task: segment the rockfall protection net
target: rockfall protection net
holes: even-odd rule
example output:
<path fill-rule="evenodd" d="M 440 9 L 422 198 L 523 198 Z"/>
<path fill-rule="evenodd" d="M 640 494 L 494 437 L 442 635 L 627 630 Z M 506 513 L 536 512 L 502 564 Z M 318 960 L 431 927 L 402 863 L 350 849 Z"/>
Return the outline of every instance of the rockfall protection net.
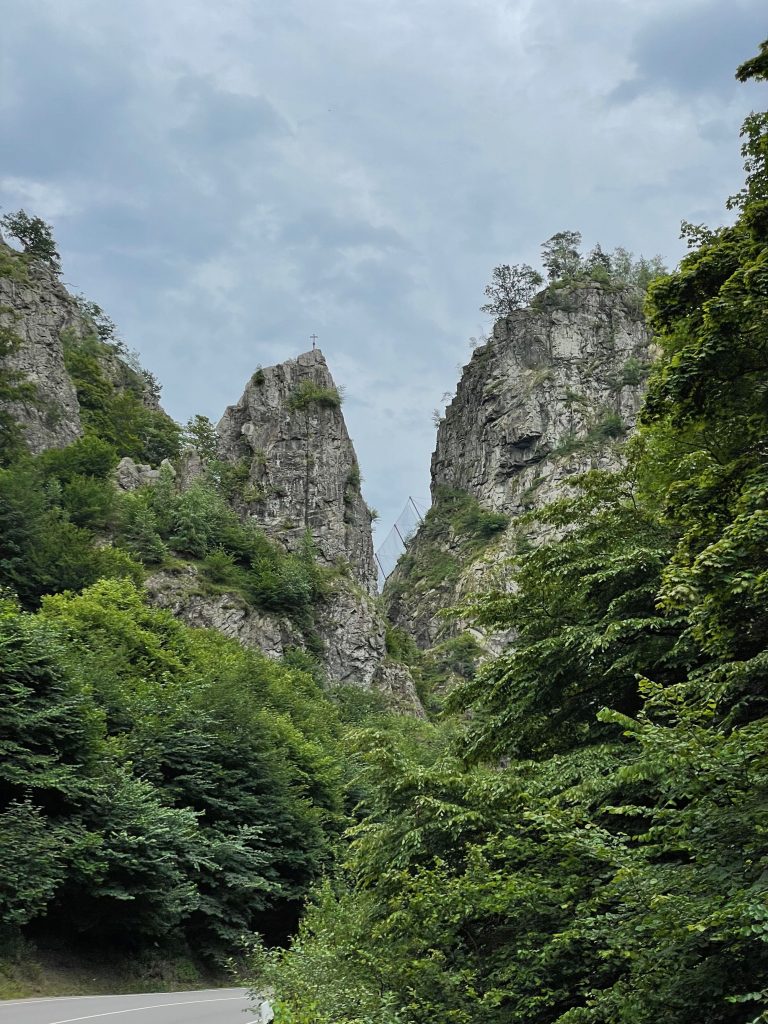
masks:
<path fill-rule="evenodd" d="M 409 496 L 403 509 L 394 524 L 376 552 L 379 587 L 380 591 L 385 581 L 394 569 L 399 559 L 407 548 L 408 544 L 416 532 L 428 509 L 429 503 Z"/>

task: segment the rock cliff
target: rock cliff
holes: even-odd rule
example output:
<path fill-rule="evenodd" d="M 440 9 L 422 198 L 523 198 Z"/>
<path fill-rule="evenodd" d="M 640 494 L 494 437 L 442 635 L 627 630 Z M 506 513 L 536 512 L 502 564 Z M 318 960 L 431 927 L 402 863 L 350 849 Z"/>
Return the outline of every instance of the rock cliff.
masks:
<path fill-rule="evenodd" d="M 21 428 L 25 445 L 34 455 L 50 448 L 66 446 L 82 436 L 88 415 L 82 415 L 89 398 L 78 391 L 83 382 L 73 370 L 73 363 L 89 360 L 89 369 L 112 394 L 128 393 L 149 412 L 167 420 L 159 405 L 157 394 L 145 375 L 127 363 L 118 344 L 106 344 L 99 339 L 95 323 L 62 284 L 53 270 L 43 262 L 29 259 L 0 240 L 0 327 L 12 333 L 15 348 L 3 359 L 3 365 L 19 373 L 32 387 L 32 395 L 23 402 L 9 403 L 9 410 Z"/>
<path fill-rule="evenodd" d="M 226 410 L 218 426 L 219 462 L 229 468 L 227 498 L 242 521 L 250 521 L 286 551 L 300 551 L 309 531 L 316 558 L 329 572 L 328 596 L 313 609 L 312 636 L 288 617 L 249 605 L 242 592 L 213 591 L 196 564 L 174 554 L 163 567 L 153 567 L 146 584 L 150 599 L 195 626 L 215 629 L 278 658 L 291 648 L 311 647 L 320 655 L 330 682 L 380 691 L 398 709 L 417 716 L 424 713 L 409 672 L 388 657 L 385 640 L 386 623 L 377 602 L 370 513 L 360 491 L 361 474 L 341 409 L 342 399 L 319 349 L 277 365 L 255 371 L 238 402 Z M 120 492 L 136 492 L 170 478 L 175 494 L 183 494 L 206 473 L 199 453 L 189 448 L 177 458 L 179 428 L 159 409 L 157 385 L 127 355 L 123 346 L 100 334 L 101 325 L 91 314 L 94 308 L 69 294 L 51 268 L 0 242 L 0 328 L 5 329 L 2 365 L 27 383 L 23 400 L 3 406 L 21 429 L 23 443 L 34 454 L 73 443 L 88 429 L 109 442 L 121 457 L 113 479 Z M 109 526 L 97 543 L 111 543 Z"/>
<path fill-rule="evenodd" d="M 34 395 L 30 400 L 12 404 L 10 410 L 22 429 L 25 443 L 32 452 L 38 453 L 48 448 L 65 446 L 81 436 L 82 430 L 76 389 L 65 367 L 63 338 L 68 332 L 82 338 L 84 327 L 76 302 L 61 284 L 53 271 L 43 264 L 29 264 L 17 252 L 0 241 L 0 258 L 7 273 L 0 274 L 0 325 L 12 331 L 19 343 L 17 349 L 6 357 L 8 367 L 19 372 L 34 386 Z"/>
<path fill-rule="evenodd" d="M 357 459 L 341 410 L 342 396 L 335 385 L 321 350 L 313 350 L 280 364 L 255 371 L 238 402 L 226 410 L 217 428 L 222 456 L 233 463 L 242 462 L 247 466 L 247 487 L 243 489 L 242 509 L 270 534 L 281 538 L 288 546 L 295 546 L 309 528 L 321 560 L 327 565 L 345 563 L 356 580 L 369 593 L 374 594 L 376 577 L 371 532 L 371 515 L 360 491 L 361 477 Z"/>
<path fill-rule="evenodd" d="M 393 622 L 411 633 L 421 647 L 430 647 L 454 628 L 437 614 L 479 585 L 513 546 L 518 516 L 563 494 L 563 483 L 577 472 L 620 465 L 620 444 L 635 425 L 653 352 L 651 339 L 642 314 L 642 294 L 636 290 L 591 282 L 545 290 L 530 306 L 496 322 L 489 342 L 475 350 L 439 427 L 432 463 L 432 510 L 384 589 L 385 605 Z"/>
<path fill-rule="evenodd" d="M 240 486 L 231 500 L 241 519 L 250 521 L 287 550 L 298 550 L 309 531 L 319 563 L 336 570 L 328 599 L 315 608 L 315 625 L 322 649 L 321 659 L 330 682 L 380 691 L 396 708 L 421 717 L 424 713 L 408 670 L 390 660 L 385 646 L 386 622 L 377 601 L 370 512 L 362 496 L 357 457 L 343 417 L 342 399 L 320 350 L 312 350 L 280 364 L 255 370 L 238 402 L 227 408 L 217 427 L 220 460 L 229 465 Z M 234 593 L 214 597 L 201 594 L 196 570 L 190 566 L 180 573 L 158 572 L 148 579 L 148 587 L 153 601 L 170 609 L 193 625 L 216 629 L 276 658 L 288 649 L 306 646 L 305 637 L 289 619 L 255 610 Z M 182 486 L 187 473 L 183 463 L 179 477 Z"/>

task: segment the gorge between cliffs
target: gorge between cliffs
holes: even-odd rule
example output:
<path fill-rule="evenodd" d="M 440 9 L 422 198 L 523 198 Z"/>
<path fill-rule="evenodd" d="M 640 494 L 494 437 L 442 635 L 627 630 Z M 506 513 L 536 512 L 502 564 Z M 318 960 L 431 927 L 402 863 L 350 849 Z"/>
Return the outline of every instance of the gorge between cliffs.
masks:
<path fill-rule="evenodd" d="M 65 288 L 51 227 L 23 212 L 1 218 L 12 245 L 0 239 L 0 998 L 159 988 L 245 984 L 280 1024 L 761 1024 L 768 1015 L 768 114 L 752 114 L 743 127 L 746 178 L 723 228 L 683 224 L 689 251 L 674 270 L 622 250 L 582 252 L 579 232 L 560 232 L 542 246 L 544 273 L 526 265 L 499 265 L 486 292 L 494 326 L 475 347 L 437 424 L 429 506 L 379 593 L 370 508 L 363 495 L 364 473 L 344 419 L 344 390 L 319 348 L 253 370 L 216 423 L 198 414 L 181 427 L 162 409 L 160 385 L 127 348 L 106 312 Z M 737 74 L 754 85 L 768 78 L 768 43 Z"/>

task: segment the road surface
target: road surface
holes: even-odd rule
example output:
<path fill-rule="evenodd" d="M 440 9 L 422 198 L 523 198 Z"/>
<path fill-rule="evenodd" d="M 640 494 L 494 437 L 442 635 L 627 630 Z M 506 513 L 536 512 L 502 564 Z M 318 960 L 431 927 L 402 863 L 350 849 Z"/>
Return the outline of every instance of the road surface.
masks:
<path fill-rule="evenodd" d="M 0 1001 L 0 1024 L 261 1024 L 259 1012 L 251 1008 L 244 989 L 233 989 L 112 996 L 83 996 Z"/>

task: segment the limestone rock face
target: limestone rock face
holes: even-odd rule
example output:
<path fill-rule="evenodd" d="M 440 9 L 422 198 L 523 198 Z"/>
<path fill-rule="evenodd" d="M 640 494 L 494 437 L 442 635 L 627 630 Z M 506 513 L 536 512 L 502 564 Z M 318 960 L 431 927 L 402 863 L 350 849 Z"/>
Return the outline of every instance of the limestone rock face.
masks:
<path fill-rule="evenodd" d="M 446 491 L 461 491 L 474 497 L 484 508 L 511 516 L 511 523 L 480 556 L 464 562 L 460 576 L 432 584 L 417 575 L 430 543 L 423 526 L 409 546 L 409 556 L 388 581 L 383 593 L 389 619 L 410 632 L 421 647 L 429 647 L 456 627 L 436 616 L 441 609 L 455 605 L 493 576 L 494 565 L 510 553 L 517 517 L 564 494 L 568 478 L 592 468 L 617 469 L 622 460 L 618 447 L 636 423 L 653 354 L 652 340 L 642 314 L 642 296 L 633 289 L 617 289 L 594 282 L 547 291 L 530 307 L 498 321 L 487 344 L 475 350 L 438 430 L 432 465 L 432 498 L 437 503 Z M 447 532 L 438 543 L 442 553 L 450 559 L 461 548 L 460 539 Z"/>
<path fill-rule="evenodd" d="M 487 507 L 514 515 L 542 500 L 524 501 L 522 482 L 532 481 L 531 468 L 538 467 L 536 478 L 552 484 L 551 476 L 561 476 L 605 458 L 610 447 L 599 443 L 624 435 L 634 426 L 642 400 L 645 378 L 651 358 L 651 341 L 635 290 L 616 291 L 595 282 L 581 286 L 546 293 L 540 307 L 522 310 L 496 323 L 491 340 L 473 354 L 439 429 L 432 464 L 432 491 L 447 487 L 469 492 Z"/>
<path fill-rule="evenodd" d="M 220 457 L 236 470 L 241 492 L 232 499 L 239 516 L 250 521 L 290 551 L 298 548 L 307 530 L 311 533 L 320 563 L 340 568 L 328 599 L 316 609 L 316 628 L 324 651 L 323 662 L 329 681 L 382 692 L 398 710 L 419 716 L 425 715 L 408 669 L 390 664 L 385 643 L 386 623 L 377 602 L 370 512 L 362 496 L 357 457 L 342 414 L 340 396 L 321 351 L 313 350 L 280 364 L 255 371 L 238 403 L 227 408 L 217 427 Z M 235 595 L 212 597 L 201 594 L 195 571 L 181 575 L 157 574 L 151 581 L 152 600 L 172 609 L 191 624 L 212 627 L 278 658 L 287 646 L 305 647 L 301 632 L 286 619 L 277 619 L 244 606 Z M 185 486 L 201 471 L 194 453 L 184 453 L 176 485 Z"/>
<path fill-rule="evenodd" d="M 156 484 L 160 479 L 163 468 L 175 478 L 177 474 L 169 459 L 162 459 L 161 468 L 155 469 L 148 465 L 138 464 L 131 458 L 126 456 L 121 459 L 114 472 L 114 479 L 119 489 L 125 491 L 132 491 L 149 484 Z"/>
<path fill-rule="evenodd" d="M 80 406 L 75 385 L 67 370 L 65 352 L 67 344 L 75 346 L 96 335 L 95 327 L 47 264 L 28 260 L 0 239 L 0 326 L 14 333 L 19 347 L 2 361 L 11 369 L 20 372 L 25 381 L 34 386 L 34 396 L 22 403 L 8 403 L 8 409 L 22 429 L 25 444 L 33 454 L 70 444 L 83 434 Z M 98 344 L 94 351 L 101 375 L 118 392 L 129 390 L 149 409 L 161 411 L 157 392 L 148 385 L 142 374 L 128 365 L 114 345 Z"/>
<path fill-rule="evenodd" d="M 261 614 L 250 607 L 239 597 L 233 594 L 210 595 L 202 592 L 198 572 L 193 566 L 187 566 L 179 574 L 160 570 L 146 580 L 147 592 L 152 603 L 168 610 L 191 626 L 198 628 L 214 629 L 226 636 L 238 640 L 245 646 L 259 649 L 269 657 L 276 659 L 281 657 L 287 647 L 304 645 L 300 633 L 288 618 Z"/>
<path fill-rule="evenodd" d="M 347 562 L 356 581 L 369 593 L 374 593 L 376 580 L 370 524 L 370 512 L 360 492 L 360 471 L 339 404 L 334 398 L 338 393 L 321 351 L 313 350 L 273 367 L 256 370 L 238 403 L 226 410 L 217 428 L 222 456 L 231 462 L 246 461 L 248 468 L 248 484 L 243 491 L 243 508 L 268 533 L 295 548 L 307 528 L 311 531 L 320 560 L 327 564 Z"/>
<path fill-rule="evenodd" d="M 329 597 L 315 609 L 315 627 L 323 653 L 321 659 L 329 682 L 380 691 L 397 710 L 420 717 L 425 715 L 408 668 L 390 664 L 385 643 L 386 623 L 376 598 L 370 514 L 360 492 L 360 476 L 356 454 L 346 428 L 336 387 L 321 352 L 316 350 L 275 366 L 256 371 L 238 403 L 226 410 L 217 428 L 220 458 L 230 464 L 238 484 L 231 501 L 240 518 L 251 521 L 287 550 L 296 550 L 309 529 L 321 563 L 341 569 L 334 577 Z M 146 582 L 150 600 L 193 626 L 214 629 L 276 659 L 289 648 L 305 649 L 308 642 L 296 624 L 286 617 L 260 611 L 247 603 L 238 593 L 215 593 L 191 564 L 178 571 L 158 571 Z M 115 474 L 120 488 L 130 490 L 157 479 L 160 472 L 123 458 Z M 179 460 L 175 486 L 185 490 L 206 470 L 197 452 L 188 448 Z"/>
<path fill-rule="evenodd" d="M 394 709 L 404 714 L 422 718 L 426 716 L 407 667 L 388 662 L 384 637 L 384 622 L 374 600 L 357 587 L 347 587 L 341 582 L 325 607 L 319 613 L 318 630 L 325 648 L 324 667 L 331 683 L 349 685 L 382 693 Z M 197 569 L 189 564 L 179 571 L 158 570 L 146 580 L 148 597 L 154 605 L 167 609 L 193 627 L 214 629 L 248 647 L 260 650 L 270 658 L 278 659 L 290 648 L 306 648 L 305 640 L 300 631 L 288 617 L 260 612 L 247 604 L 239 595 L 231 593 L 216 594 L 206 593 Z"/>
<path fill-rule="evenodd" d="M 7 357 L 7 366 L 22 373 L 35 387 L 35 400 L 8 406 L 22 428 L 27 446 L 35 454 L 51 447 L 63 447 L 77 439 L 82 433 L 78 401 L 75 389 L 65 367 L 62 333 L 69 330 L 75 337 L 82 337 L 83 329 L 82 318 L 75 302 L 50 269 L 43 264 L 27 264 L 22 262 L 15 251 L 0 241 L 0 256 L 16 274 L 0 276 L 0 325 L 13 331 L 21 342 L 18 350 Z"/>
<path fill-rule="evenodd" d="M 373 688 L 384 695 L 392 707 L 400 713 L 423 719 L 427 717 L 416 690 L 412 676 L 407 666 L 399 663 L 390 662 L 381 664 L 374 678 Z"/>
<path fill-rule="evenodd" d="M 326 646 L 326 666 L 330 678 L 340 683 L 348 683 L 366 689 L 371 688 L 386 654 L 384 623 L 373 599 L 358 587 L 342 585 L 338 587 L 326 606 L 319 610 L 319 631 Z"/>

